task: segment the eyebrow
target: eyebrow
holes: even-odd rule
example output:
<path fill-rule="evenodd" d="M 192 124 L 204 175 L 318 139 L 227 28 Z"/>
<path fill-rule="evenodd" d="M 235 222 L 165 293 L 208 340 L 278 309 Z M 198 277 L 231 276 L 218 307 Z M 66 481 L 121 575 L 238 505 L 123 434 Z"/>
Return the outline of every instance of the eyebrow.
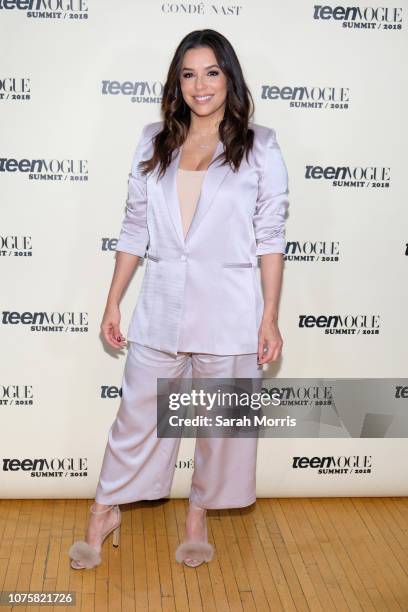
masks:
<path fill-rule="evenodd" d="M 208 69 L 214 67 L 215 67 L 219 68 L 218 64 L 213 64 L 209 66 L 204 67 L 206 68 L 204 69 Z M 191 68 L 184 67 L 181 69 L 186 70 L 193 70 L 195 69 Z"/>

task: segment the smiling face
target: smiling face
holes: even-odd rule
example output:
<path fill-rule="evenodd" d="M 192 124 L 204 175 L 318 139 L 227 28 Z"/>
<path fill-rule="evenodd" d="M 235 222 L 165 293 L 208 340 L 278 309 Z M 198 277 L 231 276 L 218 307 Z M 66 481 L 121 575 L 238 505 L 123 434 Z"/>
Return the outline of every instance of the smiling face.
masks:
<path fill-rule="evenodd" d="M 227 79 L 218 64 L 213 49 L 206 47 L 199 48 L 189 49 L 184 55 L 180 77 L 180 84 L 183 97 L 185 102 L 190 108 L 192 112 L 202 117 L 211 115 L 215 113 L 223 116 L 227 92 Z"/>

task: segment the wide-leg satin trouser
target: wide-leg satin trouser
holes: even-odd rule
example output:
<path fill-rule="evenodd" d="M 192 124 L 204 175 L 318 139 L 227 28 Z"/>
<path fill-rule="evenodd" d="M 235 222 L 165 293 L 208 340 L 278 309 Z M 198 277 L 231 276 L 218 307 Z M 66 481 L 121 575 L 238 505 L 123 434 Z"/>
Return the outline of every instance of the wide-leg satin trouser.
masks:
<path fill-rule="evenodd" d="M 142 500 L 151 500 L 169 496 L 175 469 L 181 438 L 157 438 L 157 378 L 262 378 L 262 366 L 257 364 L 257 353 L 234 355 L 219 355 L 192 353 L 178 353 L 176 356 L 130 341 L 122 383 L 122 396 L 118 412 L 109 432 L 107 444 L 95 496 L 97 502 L 103 504 L 122 504 Z M 256 500 L 256 465 L 258 440 L 256 436 L 251 438 L 196 438 L 190 501 L 201 507 L 216 509 L 248 506 Z"/>

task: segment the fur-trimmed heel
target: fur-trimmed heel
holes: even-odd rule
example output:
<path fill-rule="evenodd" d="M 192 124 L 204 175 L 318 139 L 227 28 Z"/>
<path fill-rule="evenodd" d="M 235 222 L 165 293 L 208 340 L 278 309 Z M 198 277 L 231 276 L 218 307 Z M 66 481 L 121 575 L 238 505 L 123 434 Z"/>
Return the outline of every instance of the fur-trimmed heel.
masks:
<path fill-rule="evenodd" d="M 83 540 L 78 540 L 72 544 L 68 552 L 69 557 L 72 559 L 71 566 L 74 569 L 90 569 L 101 564 L 101 554 L 98 550 Z M 105 539 L 113 532 L 113 546 L 119 547 L 120 535 L 121 513 L 118 505 L 111 505 L 102 510 L 95 510 L 92 504 L 90 511 L 94 514 L 102 514 L 114 509 L 117 515 L 117 519 L 115 524 L 112 527 L 102 534 L 101 547 Z"/>
<path fill-rule="evenodd" d="M 186 566 L 195 568 L 205 562 L 208 562 L 212 560 L 214 553 L 214 548 L 208 541 L 207 523 L 205 520 L 205 537 L 206 541 L 204 541 L 193 539 L 185 539 L 177 548 L 175 554 L 176 561 L 180 563 L 184 563 Z M 192 504 L 189 504 L 194 507 L 198 507 Z"/>

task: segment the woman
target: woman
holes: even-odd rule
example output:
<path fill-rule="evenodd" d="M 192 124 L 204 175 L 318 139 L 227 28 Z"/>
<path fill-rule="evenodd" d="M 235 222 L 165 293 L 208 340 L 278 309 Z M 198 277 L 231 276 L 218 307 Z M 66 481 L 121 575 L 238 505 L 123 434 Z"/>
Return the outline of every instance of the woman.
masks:
<path fill-rule="evenodd" d="M 120 330 L 119 302 L 137 264 L 147 251 L 147 265 L 140 293 L 128 331 L 129 347 L 125 367 L 120 408 L 110 431 L 95 498 L 89 519 L 85 541 L 75 542 L 69 551 L 72 568 L 89 568 L 99 564 L 102 543 L 109 533 L 114 532 L 113 545 L 119 545 L 120 504 L 169 496 L 180 439 L 157 437 L 157 378 L 237 377 L 261 379 L 263 364 L 278 360 L 283 345 L 277 322 L 285 245 L 285 213 L 288 206 L 287 170 L 273 129 L 249 121 L 253 105 L 238 59 L 229 41 L 216 31 L 207 29 L 189 33 L 180 43 L 171 62 L 163 94 L 162 109 L 164 120 L 146 125 L 135 152 L 129 182 L 127 208 L 117 246 L 116 264 L 101 327 L 105 341 L 117 350 L 127 344 Z M 212 558 L 214 550 L 207 537 L 206 510 L 210 508 L 246 507 L 255 501 L 257 437 L 251 438 L 197 438 L 190 502 L 186 523 L 186 539 L 177 547 L 176 560 L 192 567 Z M 262 293 L 256 271 L 260 256 Z"/>

